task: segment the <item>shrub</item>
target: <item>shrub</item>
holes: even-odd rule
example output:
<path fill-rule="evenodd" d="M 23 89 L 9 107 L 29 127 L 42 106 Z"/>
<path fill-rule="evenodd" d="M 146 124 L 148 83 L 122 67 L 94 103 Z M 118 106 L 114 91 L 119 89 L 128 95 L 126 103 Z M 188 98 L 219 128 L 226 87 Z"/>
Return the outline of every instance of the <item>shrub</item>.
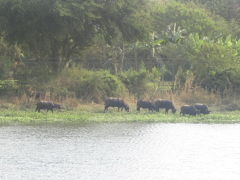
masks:
<path fill-rule="evenodd" d="M 103 70 L 93 71 L 88 70 L 81 68 L 72 68 L 70 69 L 66 69 L 59 75 L 57 79 L 52 82 L 51 81 L 52 86 L 59 87 L 64 90 L 64 92 L 67 95 L 74 93 L 76 97 L 87 101 L 91 101 L 98 102 L 106 97 L 111 96 L 120 96 L 124 91 L 124 86 L 121 81 L 117 77 L 113 75 L 108 71 Z M 57 91 L 59 92 L 63 92 L 59 90 Z"/>
<path fill-rule="evenodd" d="M 122 72 L 119 76 L 122 81 L 131 94 L 138 98 L 141 98 L 147 90 L 147 83 L 149 79 L 148 78 L 148 70 L 147 72 L 146 68 L 142 67 L 139 71 L 135 71 L 131 69 L 125 72 Z"/>
<path fill-rule="evenodd" d="M 0 95 L 8 95 L 12 94 L 17 90 L 18 86 L 17 81 L 15 80 L 0 80 Z"/>

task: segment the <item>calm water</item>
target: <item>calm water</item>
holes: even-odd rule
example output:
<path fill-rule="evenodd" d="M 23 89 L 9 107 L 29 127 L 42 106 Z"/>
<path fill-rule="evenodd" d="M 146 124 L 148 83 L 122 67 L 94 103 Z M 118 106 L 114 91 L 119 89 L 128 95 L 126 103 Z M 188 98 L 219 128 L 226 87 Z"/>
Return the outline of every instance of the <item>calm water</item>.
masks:
<path fill-rule="evenodd" d="M 240 124 L 226 125 L 184 124 L 138 123 L 118 123 L 116 124 L 88 124 L 75 126 L 6 126 L 0 127 L 0 180 L 16 180 L 20 179 L 27 180 L 60 180 L 64 179 L 69 180 L 75 179 L 86 180 L 125 180 L 129 179 L 136 180 L 205 180 L 209 179 L 214 180 L 240 180 Z"/>

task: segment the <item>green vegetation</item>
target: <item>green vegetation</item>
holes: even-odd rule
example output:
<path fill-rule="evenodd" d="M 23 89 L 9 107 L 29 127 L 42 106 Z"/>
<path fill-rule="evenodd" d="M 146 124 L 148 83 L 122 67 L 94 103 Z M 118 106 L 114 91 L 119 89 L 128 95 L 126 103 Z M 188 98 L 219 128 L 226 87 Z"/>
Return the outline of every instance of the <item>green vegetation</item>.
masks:
<path fill-rule="evenodd" d="M 0 125 L 25 125 L 58 124 L 65 124 L 69 125 L 74 124 L 89 123 L 112 122 L 110 123 L 119 122 L 148 122 L 171 123 L 239 123 L 240 121 L 239 117 L 240 113 L 239 111 L 234 112 L 222 113 L 215 113 L 207 115 L 195 116 L 197 117 L 189 116 L 180 116 L 179 113 L 175 114 L 169 114 L 167 115 L 163 113 L 135 112 L 131 112 L 129 113 L 125 112 L 121 112 L 111 111 L 107 113 L 103 113 L 103 111 L 97 111 L 93 112 L 85 111 L 74 111 L 58 112 L 50 113 L 52 112 L 45 113 L 47 112 L 36 113 L 31 110 L 24 111 L 22 110 L 4 110 L 0 112 Z"/>
<path fill-rule="evenodd" d="M 105 70 L 89 71 L 85 69 L 79 68 L 72 68 L 70 69 L 65 69 L 54 81 L 50 82 L 48 88 L 52 91 L 50 92 L 56 96 L 58 96 L 65 97 L 74 94 L 76 98 L 81 98 L 86 101 L 93 101 L 98 102 L 105 97 L 110 96 L 118 96 L 124 92 L 124 86 L 123 84 L 116 76 L 112 75 L 109 71 Z M 59 87 L 65 87 L 61 89 L 65 91 L 59 91 Z"/>
<path fill-rule="evenodd" d="M 34 102 L 34 95 L 39 91 L 42 95 L 39 99 L 57 101 L 67 106 L 71 104 L 70 110 L 75 105 L 88 102 L 101 103 L 105 97 L 111 96 L 122 97 L 130 101 L 142 98 L 150 99 L 157 98 L 169 98 L 179 104 L 192 103 L 207 99 L 214 105 L 225 104 L 227 98 L 229 104 L 239 104 L 235 99 L 240 96 L 240 18 L 239 4 L 237 0 L 222 1 L 200 0 L 171 0 L 167 1 L 157 0 L 87 0 L 83 1 L 79 0 L 0 0 L 0 100 L 5 99 L 17 102 L 22 101 L 29 106 Z"/>

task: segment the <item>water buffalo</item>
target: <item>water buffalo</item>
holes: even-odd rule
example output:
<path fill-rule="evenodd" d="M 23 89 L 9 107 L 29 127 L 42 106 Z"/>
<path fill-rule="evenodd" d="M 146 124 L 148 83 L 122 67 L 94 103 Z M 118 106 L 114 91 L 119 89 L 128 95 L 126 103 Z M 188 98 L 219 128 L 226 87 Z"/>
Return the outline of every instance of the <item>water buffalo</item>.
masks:
<path fill-rule="evenodd" d="M 107 111 L 109 107 L 117 107 L 118 109 L 119 112 L 119 109 L 123 110 L 123 107 L 128 113 L 129 111 L 129 106 L 125 103 L 123 99 L 119 98 L 114 98 L 113 97 L 105 99 L 105 105 L 104 112 L 105 112 Z"/>
<path fill-rule="evenodd" d="M 140 100 L 138 100 L 137 103 L 137 111 L 140 111 L 140 108 L 148 109 L 150 111 L 154 111 L 155 109 L 154 103 L 150 101 Z"/>
<path fill-rule="evenodd" d="M 197 103 L 197 104 L 194 105 L 194 106 L 198 111 L 199 109 L 199 113 L 202 114 L 208 114 L 211 112 L 208 110 L 208 106 L 206 105 Z"/>
<path fill-rule="evenodd" d="M 195 108 L 195 106 L 188 105 L 184 105 L 181 107 L 181 111 L 180 114 L 184 115 L 189 114 L 187 115 L 197 116 L 195 115 L 199 114 L 199 110 Z"/>
<path fill-rule="evenodd" d="M 165 113 L 168 113 L 169 109 L 171 109 L 173 114 L 174 113 L 176 112 L 176 109 L 171 101 L 167 100 L 157 99 L 159 100 L 155 100 L 154 103 L 155 108 L 158 113 L 159 111 L 159 109 L 165 109 Z"/>
<path fill-rule="evenodd" d="M 46 109 L 47 111 L 47 113 L 50 109 L 53 113 L 53 109 L 59 109 L 62 107 L 58 104 L 56 104 L 52 102 L 45 101 L 41 101 L 37 103 L 36 106 L 37 106 L 35 111 L 41 112 L 39 111 L 42 109 Z"/>

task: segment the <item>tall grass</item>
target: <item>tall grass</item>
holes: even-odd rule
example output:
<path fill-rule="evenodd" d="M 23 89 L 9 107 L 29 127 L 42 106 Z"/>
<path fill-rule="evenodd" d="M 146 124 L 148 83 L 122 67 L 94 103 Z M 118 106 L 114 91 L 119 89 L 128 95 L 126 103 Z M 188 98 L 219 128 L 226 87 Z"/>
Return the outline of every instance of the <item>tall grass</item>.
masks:
<path fill-rule="evenodd" d="M 230 94 L 226 95 L 223 99 L 220 95 L 214 93 L 208 92 L 201 88 L 194 88 L 196 89 L 183 90 L 175 92 L 169 91 L 159 93 L 156 95 L 148 93 L 141 98 L 148 100 L 161 99 L 167 99 L 172 101 L 178 110 L 181 106 L 185 104 L 189 104 L 202 103 L 208 105 L 212 110 L 217 111 L 240 110 L 240 96 L 233 96 Z M 72 111 L 76 110 L 85 111 L 90 111 L 98 109 L 103 109 L 104 101 L 102 100 L 97 103 L 91 102 L 86 102 L 85 100 L 74 97 L 69 97 L 59 100 L 48 98 L 40 99 L 43 100 L 52 101 L 61 104 L 64 110 L 68 110 Z M 24 93 L 22 96 L 18 96 L 9 98 L 10 97 L 2 98 L 0 100 L 0 109 L 17 110 L 26 110 L 35 108 L 36 104 L 38 100 L 33 99 L 35 98 L 28 98 Z M 132 95 L 126 95 L 121 97 L 130 105 L 131 109 L 136 109 L 136 103 L 138 99 Z"/>

